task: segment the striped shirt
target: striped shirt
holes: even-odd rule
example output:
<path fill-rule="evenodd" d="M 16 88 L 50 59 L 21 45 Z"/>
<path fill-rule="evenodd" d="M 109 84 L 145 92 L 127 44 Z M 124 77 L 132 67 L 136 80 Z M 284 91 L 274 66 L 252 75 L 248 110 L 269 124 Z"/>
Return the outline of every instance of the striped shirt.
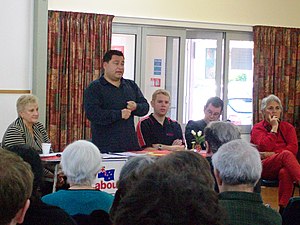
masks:
<path fill-rule="evenodd" d="M 32 136 L 22 119 L 23 118 L 18 117 L 12 124 L 10 124 L 5 133 L 2 140 L 2 147 L 5 148 L 9 148 L 13 146 L 18 145 L 26 144 L 30 146 L 35 149 L 38 153 L 42 153 L 42 143 L 50 143 L 50 140 L 44 127 L 40 122 L 35 123 L 32 127 L 34 136 Z"/>

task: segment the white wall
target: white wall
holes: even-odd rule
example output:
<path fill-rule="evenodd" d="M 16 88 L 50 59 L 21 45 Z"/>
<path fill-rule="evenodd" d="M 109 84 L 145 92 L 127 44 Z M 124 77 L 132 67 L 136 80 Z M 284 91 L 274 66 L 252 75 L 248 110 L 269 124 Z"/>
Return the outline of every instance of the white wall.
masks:
<path fill-rule="evenodd" d="M 11 122 L 17 118 L 16 108 L 15 106 L 17 98 L 20 96 L 19 91 L 24 92 L 32 89 L 32 63 L 33 41 L 33 0 L 1 0 L 0 19 L 0 26 L 1 30 L 0 41 L 0 100 L 1 105 L 0 124 L 0 143 L 7 127 Z M 8 90 L 8 93 L 3 93 Z"/>
<path fill-rule="evenodd" d="M 184 21 L 189 21 L 224 24 L 245 25 L 268 25 L 294 27 L 300 27 L 300 14 L 299 12 L 300 4 L 299 0 L 248 0 L 212 0 L 208 1 L 204 0 L 187 0 L 183 1 L 165 0 L 154 0 L 150 1 L 132 0 L 104 0 L 74 0 L 70 1 L 54 0 L 48 0 L 48 5 L 50 10 L 77 11 L 110 14 L 120 17 L 130 17 L 147 18 L 162 19 Z"/>

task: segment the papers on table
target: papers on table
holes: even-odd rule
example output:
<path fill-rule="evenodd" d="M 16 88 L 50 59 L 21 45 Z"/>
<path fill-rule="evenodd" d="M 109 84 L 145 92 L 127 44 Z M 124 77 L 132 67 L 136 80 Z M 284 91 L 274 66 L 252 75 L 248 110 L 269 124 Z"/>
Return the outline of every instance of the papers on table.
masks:
<path fill-rule="evenodd" d="M 54 157 L 55 156 L 60 157 L 61 155 L 61 153 L 60 153 L 55 152 L 55 153 L 44 154 L 40 154 L 38 155 L 42 158 L 43 157 Z"/>

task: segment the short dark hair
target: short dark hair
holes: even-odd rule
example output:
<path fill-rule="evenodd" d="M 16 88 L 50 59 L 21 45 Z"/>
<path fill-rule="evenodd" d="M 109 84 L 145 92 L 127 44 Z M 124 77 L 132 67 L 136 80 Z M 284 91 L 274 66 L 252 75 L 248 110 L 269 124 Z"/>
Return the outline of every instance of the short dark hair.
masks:
<path fill-rule="evenodd" d="M 121 51 L 117 50 L 108 50 L 103 57 L 103 62 L 109 62 L 112 58 L 113 55 L 121 56 L 124 57 L 123 53 Z"/>
<path fill-rule="evenodd" d="M 16 215 L 19 210 L 25 206 L 26 202 L 30 197 L 32 190 L 33 176 L 30 165 L 22 160 L 22 158 L 12 152 L 0 148 L 0 210 L 0 224 L 9 224 Z"/>
<path fill-rule="evenodd" d="M 218 198 L 213 189 L 202 183 L 201 179 L 193 174 L 189 173 L 176 173 L 164 170 L 156 165 L 147 168 L 145 174 L 136 184 L 132 189 L 128 191 L 121 201 L 113 221 L 114 225 L 141 225 L 160 225 L 164 224 L 181 225 L 218 225 L 222 224 L 224 214 L 218 203 Z"/>
<path fill-rule="evenodd" d="M 140 179 L 143 175 L 143 171 L 149 166 L 150 166 L 155 163 L 155 162 L 157 158 L 152 156 L 146 155 L 140 155 L 142 156 L 138 156 L 130 158 L 125 164 L 122 168 L 120 174 L 119 179 L 117 183 L 117 188 L 118 188 L 115 194 L 115 196 L 110 212 L 110 217 L 113 219 L 117 210 L 119 203 L 124 195 L 126 194 L 128 190 L 129 190 L 134 186 L 138 179 Z"/>
<path fill-rule="evenodd" d="M 207 100 L 205 107 L 205 109 L 210 105 L 208 104 L 213 104 L 211 105 L 217 108 L 221 107 L 221 113 L 223 110 L 224 104 L 223 99 L 222 101 L 219 97 L 215 96 L 217 97 L 212 97 Z"/>
<path fill-rule="evenodd" d="M 197 175 L 201 179 L 203 184 L 205 184 L 213 189 L 214 183 L 213 177 L 210 171 L 210 166 L 208 162 L 204 157 L 199 154 L 192 151 L 176 151 L 158 159 L 156 163 L 162 170 L 169 171 L 176 173 L 185 173 L 183 174 L 189 173 Z"/>

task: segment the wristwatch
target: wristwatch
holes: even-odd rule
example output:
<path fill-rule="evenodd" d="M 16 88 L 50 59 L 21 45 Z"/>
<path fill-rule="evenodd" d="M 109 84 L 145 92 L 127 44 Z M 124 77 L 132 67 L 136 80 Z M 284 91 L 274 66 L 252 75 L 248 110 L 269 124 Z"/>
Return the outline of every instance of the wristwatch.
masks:
<path fill-rule="evenodd" d="M 162 150 L 162 145 L 160 143 L 158 146 L 158 150 Z"/>

